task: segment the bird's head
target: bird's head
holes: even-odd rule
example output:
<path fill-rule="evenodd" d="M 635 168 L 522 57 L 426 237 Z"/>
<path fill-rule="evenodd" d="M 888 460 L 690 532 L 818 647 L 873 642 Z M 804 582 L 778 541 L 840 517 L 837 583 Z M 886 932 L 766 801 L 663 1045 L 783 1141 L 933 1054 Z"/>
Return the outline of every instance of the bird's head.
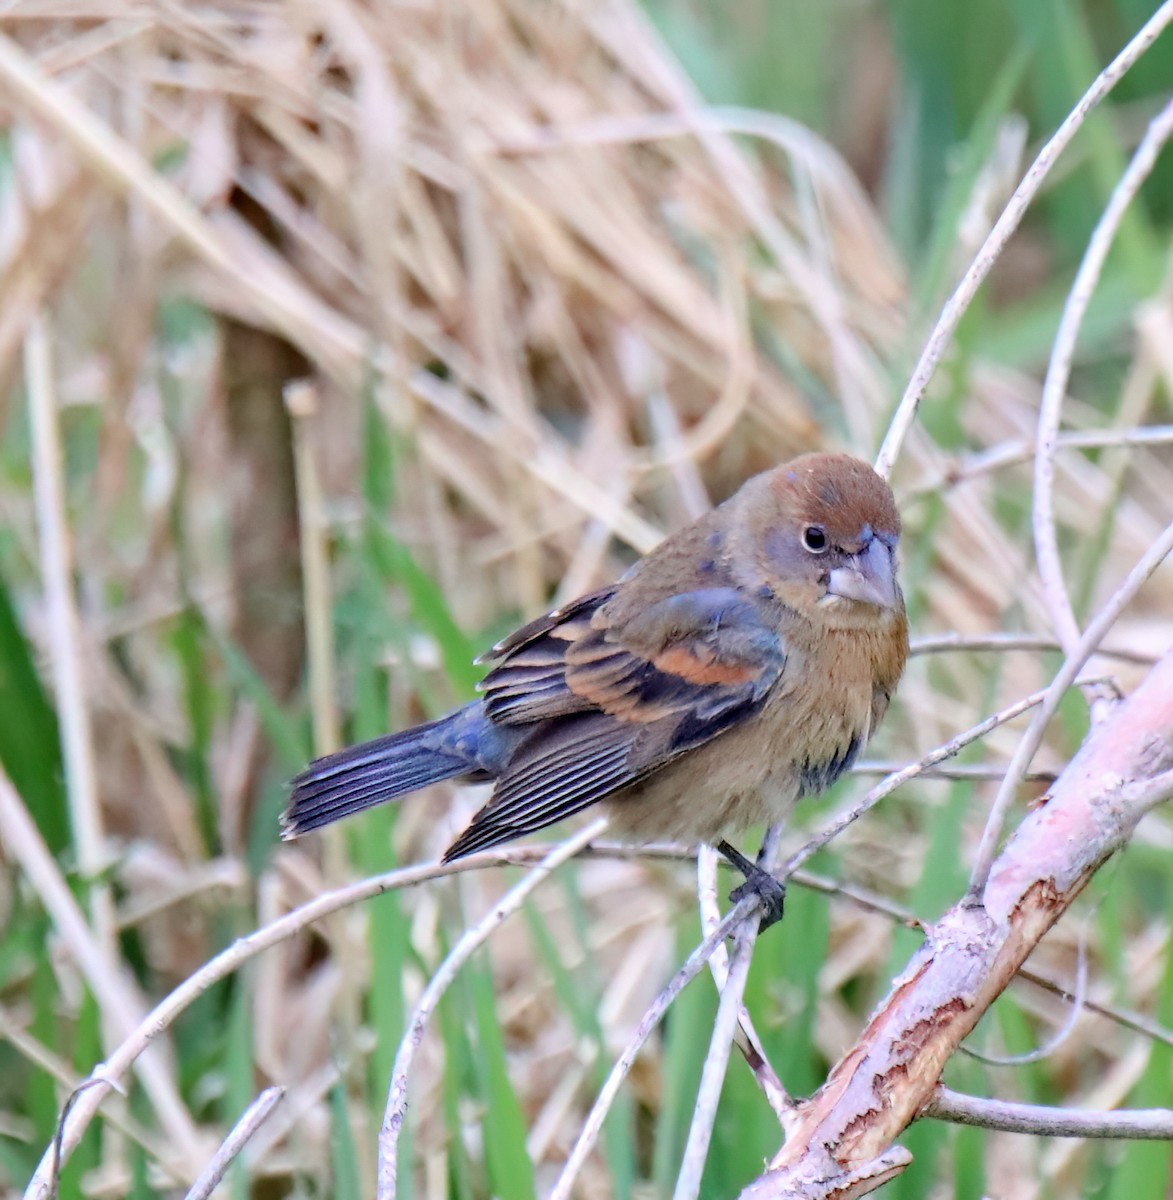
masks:
<path fill-rule="evenodd" d="M 759 568 L 773 594 L 785 604 L 831 626 L 872 625 L 903 618 L 904 603 L 897 579 L 895 554 L 902 525 L 890 487 L 867 463 L 844 454 L 813 453 L 801 456 L 767 474 L 749 498 L 752 533 Z"/>

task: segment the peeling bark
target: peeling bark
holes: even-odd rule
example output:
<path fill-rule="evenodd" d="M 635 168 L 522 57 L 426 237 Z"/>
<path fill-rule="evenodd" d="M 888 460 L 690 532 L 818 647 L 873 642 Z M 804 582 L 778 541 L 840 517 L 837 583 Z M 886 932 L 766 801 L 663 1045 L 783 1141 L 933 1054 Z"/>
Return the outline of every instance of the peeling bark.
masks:
<path fill-rule="evenodd" d="M 911 1158 L 893 1143 L 930 1099 L 947 1061 L 1009 982 L 1036 945 L 1080 893 L 1097 869 L 1126 843 L 1152 802 L 1135 785 L 1173 768 L 1173 650 L 1162 659 L 1138 689 L 1096 728 L 1054 785 L 1045 804 L 1028 815 L 997 860 L 982 895 L 965 897 L 928 931 L 925 943 L 898 979 L 853 1048 L 836 1064 L 822 1088 L 801 1106 L 786 1143 L 763 1175 L 743 1192 L 743 1200 L 825 1199 L 865 1195 L 902 1170 Z"/>

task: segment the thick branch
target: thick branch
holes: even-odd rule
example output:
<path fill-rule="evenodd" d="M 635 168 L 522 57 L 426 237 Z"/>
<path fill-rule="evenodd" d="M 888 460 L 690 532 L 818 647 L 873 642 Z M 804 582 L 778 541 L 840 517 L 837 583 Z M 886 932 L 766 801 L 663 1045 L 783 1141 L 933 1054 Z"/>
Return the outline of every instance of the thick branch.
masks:
<path fill-rule="evenodd" d="M 870 1164 L 880 1159 L 931 1099 L 946 1062 L 1103 862 L 1126 843 L 1153 800 L 1152 789 L 1134 784 L 1156 778 L 1173 767 L 1173 654 L 1170 650 L 1141 685 L 1091 736 L 1056 782 L 1047 803 L 1028 816 L 995 864 L 981 893 L 958 904 L 934 927 L 855 1045 L 837 1065 L 820 1091 L 802 1106 L 792 1134 L 765 1174 L 743 1193 L 743 1198 L 836 1197 Z"/>

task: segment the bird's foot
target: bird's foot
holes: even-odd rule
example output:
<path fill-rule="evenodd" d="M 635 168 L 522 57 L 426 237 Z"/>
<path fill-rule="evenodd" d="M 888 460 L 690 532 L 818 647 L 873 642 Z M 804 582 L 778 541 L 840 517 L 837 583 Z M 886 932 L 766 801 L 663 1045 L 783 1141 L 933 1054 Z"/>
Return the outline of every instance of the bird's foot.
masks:
<path fill-rule="evenodd" d="M 729 898 L 735 905 L 748 896 L 757 896 L 761 903 L 762 911 L 759 934 L 783 918 L 786 890 L 783 882 L 751 860 L 726 841 L 717 842 L 716 848 L 731 864 L 745 876 L 745 882 L 731 892 Z"/>

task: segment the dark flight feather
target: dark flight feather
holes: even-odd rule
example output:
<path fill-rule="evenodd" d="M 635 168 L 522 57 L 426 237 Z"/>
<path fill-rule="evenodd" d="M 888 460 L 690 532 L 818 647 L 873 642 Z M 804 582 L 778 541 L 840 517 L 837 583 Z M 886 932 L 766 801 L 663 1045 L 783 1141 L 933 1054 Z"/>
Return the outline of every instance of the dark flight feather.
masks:
<path fill-rule="evenodd" d="M 561 820 L 656 771 L 681 754 L 753 715 L 781 673 L 785 660 L 781 639 L 761 622 L 753 606 L 731 588 L 692 592 L 652 604 L 624 629 L 609 629 L 605 607 L 611 591 L 595 593 L 566 612 L 565 622 L 545 616 L 496 649 L 501 661 L 483 682 L 485 714 L 495 723 L 533 729 L 515 746 L 492 797 L 445 855 L 445 861 L 504 842 Z"/>

